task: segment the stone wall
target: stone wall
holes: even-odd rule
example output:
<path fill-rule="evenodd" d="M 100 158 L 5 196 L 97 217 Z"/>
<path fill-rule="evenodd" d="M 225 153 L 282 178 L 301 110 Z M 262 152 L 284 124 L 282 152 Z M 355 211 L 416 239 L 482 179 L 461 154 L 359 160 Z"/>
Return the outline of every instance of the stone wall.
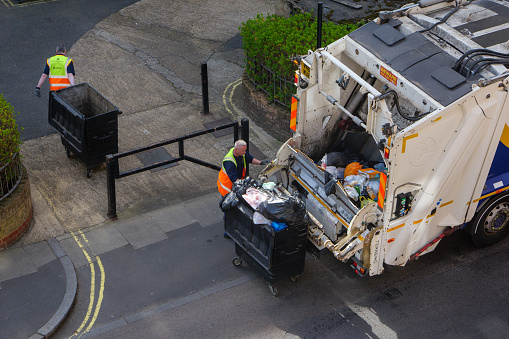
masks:
<path fill-rule="evenodd" d="M 244 105 L 246 112 L 250 119 L 265 130 L 270 135 L 280 141 L 283 142 L 292 137 L 292 132 L 290 129 L 290 109 L 284 107 L 278 104 L 268 102 L 266 94 L 259 90 L 255 90 L 254 86 L 245 73 L 244 74 L 242 79 L 243 99 Z"/>
<path fill-rule="evenodd" d="M 23 178 L 11 196 L 1 201 L 0 202 L 0 249 L 8 247 L 20 239 L 27 230 L 32 220 L 33 214 L 33 210 L 30 187 L 28 176 L 25 169 Z"/>

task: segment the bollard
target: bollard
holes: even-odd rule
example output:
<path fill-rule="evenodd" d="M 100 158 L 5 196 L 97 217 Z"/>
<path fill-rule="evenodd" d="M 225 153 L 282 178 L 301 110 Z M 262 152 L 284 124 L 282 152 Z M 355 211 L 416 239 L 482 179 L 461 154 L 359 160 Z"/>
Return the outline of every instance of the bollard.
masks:
<path fill-rule="evenodd" d="M 116 207 L 116 200 L 115 183 L 115 179 L 117 171 L 117 159 L 111 154 L 106 156 L 107 174 L 107 187 L 108 207 L 108 211 L 107 216 L 112 220 L 117 220 Z"/>
<path fill-rule="evenodd" d="M 318 2 L 318 10 L 317 17 L 318 15 L 317 21 L 317 49 L 319 49 L 321 48 L 322 40 L 322 18 L 323 6 L 323 2 Z"/>
<path fill-rule="evenodd" d="M 203 111 L 203 114 L 208 115 L 209 113 L 209 107 L 208 86 L 208 80 L 207 67 L 207 63 L 205 62 L 201 64 L 201 70 L 202 90 Z"/>
<path fill-rule="evenodd" d="M 247 146 L 247 152 L 249 152 L 249 120 L 245 118 L 242 118 L 241 120 L 241 124 L 240 129 L 241 139 L 242 139 L 246 142 Z M 246 164 L 246 177 L 249 176 L 249 164 Z"/>

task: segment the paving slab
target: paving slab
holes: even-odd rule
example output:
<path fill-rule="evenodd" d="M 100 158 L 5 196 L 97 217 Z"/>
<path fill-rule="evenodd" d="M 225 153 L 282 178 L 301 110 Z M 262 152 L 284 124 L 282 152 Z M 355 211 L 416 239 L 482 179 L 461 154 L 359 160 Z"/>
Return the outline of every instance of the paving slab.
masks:
<path fill-rule="evenodd" d="M 189 212 L 183 204 L 178 204 L 176 205 L 170 206 L 150 213 L 150 217 L 154 220 L 165 233 L 168 233 L 172 231 L 189 225 L 193 223 L 194 218 Z"/>
<path fill-rule="evenodd" d="M 124 246 L 128 245 L 129 243 L 123 235 L 117 228 L 113 227 L 103 227 L 105 228 L 100 228 L 84 233 L 86 240 L 87 245 L 89 246 L 91 250 L 94 255 L 99 255 Z"/>
<path fill-rule="evenodd" d="M 49 245 L 47 241 L 44 241 L 29 245 L 24 247 L 25 251 L 30 258 L 35 267 L 38 268 L 56 259 L 57 258 L 55 254 Z"/>
<path fill-rule="evenodd" d="M 6 251 L 0 251 L 0 282 L 8 280 L 25 275 L 32 273 L 37 272 L 37 269 L 34 265 L 32 261 L 23 248 L 13 248 Z"/>
<path fill-rule="evenodd" d="M 202 197 L 190 200 L 185 202 L 184 205 L 189 213 L 193 216 L 194 220 L 199 223 L 202 227 L 206 227 L 222 221 L 223 217 L 223 213 L 219 207 L 219 203 L 222 196 L 218 193 L 213 193 Z"/>
<path fill-rule="evenodd" d="M 150 218 L 144 217 L 137 218 L 131 219 L 121 223 L 117 224 L 117 228 L 127 241 L 131 244 L 134 249 L 137 249 L 157 242 L 167 238 L 165 232 L 161 229 L 157 223 Z"/>

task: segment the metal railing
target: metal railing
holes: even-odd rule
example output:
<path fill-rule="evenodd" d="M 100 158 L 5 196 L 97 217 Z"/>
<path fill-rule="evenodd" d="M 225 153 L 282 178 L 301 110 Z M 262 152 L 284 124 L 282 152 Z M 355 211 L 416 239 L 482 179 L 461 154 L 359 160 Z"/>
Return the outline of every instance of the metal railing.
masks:
<path fill-rule="evenodd" d="M 171 164 L 176 162 L 185 160 L 219 171 L 221 167 L 198 159 L 185 154 L 184 141 L 190 139 L 217 131 L 233 127 L 233 138 L 235 143 L 239 138 L 239 128 L 241 139 L 245 140 L 249 149 L 249 119 L 242 118 L 240 124 L 236 122 L 205 130 L 198 131 L 190 134 L 156 143 L 140 148 L 120 153 L 106 155 L 107 173 L 108 216 L 109 218 L 117 219 L 116 206 L 116 197 L 115 180 L 146 171 Z M 179 151 L 179 156 L 170 160 L 161 161 L 153 164 L 120 172 L 119 169 L 118 159 L 137 154 L 146 151 L 174 143 L 178 143 Z M 250 175 L 248 166 L 246 169 L 246 175 Z"/>
<path fill-rule="evenodd" d="M 286 79 L 276 74 L 268 67 L 254 59 L 248 58 L 248 62 L 252 65 L 247 67 L 246 75 L 253 84 L 255 88 L 261 90 L 272 98 L 272 103 L 277 103 L 285 107 L 290 107 L 292 95 L 296 92 L 294 81 Z M 272 94 L 268 91 L 272 88 Z"/>
<path fill-rule="evenodd" d="M 14 153 L 10 162 L 0 167 L 0 201 L 10 196 L 19 184 L 23 176 L 23 168 L 20 157 L 19 153 Z"/>

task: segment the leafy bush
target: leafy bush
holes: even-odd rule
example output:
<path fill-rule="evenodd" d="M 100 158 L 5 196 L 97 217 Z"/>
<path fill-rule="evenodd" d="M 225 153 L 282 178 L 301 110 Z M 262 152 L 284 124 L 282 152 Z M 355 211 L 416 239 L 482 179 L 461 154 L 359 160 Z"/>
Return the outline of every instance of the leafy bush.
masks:
<path fill-rule="evenodd" d="M 269 96 L 270 102 L 274 99 L 282 101 L 289 105 L 285 99 L 289 97 L 288 91 L 295 93 L 295 86 L 277 86 L 274 90 L 273 79 L 269 79 L 270 75 L 262 65 L 268 68 L 279 77 L 292 82 L 296 66 L 291 60 L 292 56 L 307 54 L 308 50 L 315 50 L 317 38 L 317 21 L 312 13 L 300 13 L 287 18 L 274 15 L 264 16 L 260 14 L 244 23 L 239 27 L 240 33 L 243 38 L 243 45 L 246 57 L 246 74 L 258 84 Z M 322 22 L 322 46 L 325 46 L 340 38 L 361 26 L 363 22 L 354 24 L 349 23 L 340 25 L 330 22 Z"/>
<path fill-rule="evenodd" d="M 22 174 L 21 167 L 21 159 L 19 153 L 21 142 L 20 135 L 14 116 L 15 115 L 13 107 L 5 100 L 2 94 L 0 94 L 0 200 L 1 200 L 8 196 L 17 185 Z"/>
<path fill-rule="evenodd" d="M 21 142 L 19 130 L 14 118 L 15 114 L 13 107 L 5 100 L 2 94 L 0 94 L 0 168 L 1 168 L 8 163 L 11 162 L 13 154 L 19 153 Z"/>

